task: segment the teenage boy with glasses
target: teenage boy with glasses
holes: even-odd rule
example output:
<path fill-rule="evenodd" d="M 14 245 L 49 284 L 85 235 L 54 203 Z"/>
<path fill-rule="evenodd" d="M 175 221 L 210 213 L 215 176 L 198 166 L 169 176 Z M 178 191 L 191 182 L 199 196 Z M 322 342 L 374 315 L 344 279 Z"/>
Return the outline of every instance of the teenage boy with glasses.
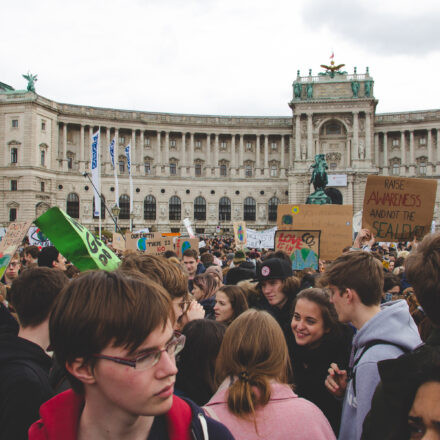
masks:
<path fill-rule="evenodd" d="M 176 372 L 175 356 L 183 346 L 184 338 L 173 331 L 174 317 L 170 297 L 162 287 L 146 278 L 139 273 L 94 271 L 86 273 L 73 280 L 65 290 L 56 305 L 50 320 L 50 330 L 52 347 L 60 364 L 65 366 L 69 374 L 73 389 L 60 394 L 44 404 L 40 409 L 41 419 L 30 428 L 29 439 L 33 440 L 62 438 L 66 440 L 87 439 L 204 439 L 232 439 L 231 434 L 223 425 L 204 416 L 200 408 L 173 395 Z"/>

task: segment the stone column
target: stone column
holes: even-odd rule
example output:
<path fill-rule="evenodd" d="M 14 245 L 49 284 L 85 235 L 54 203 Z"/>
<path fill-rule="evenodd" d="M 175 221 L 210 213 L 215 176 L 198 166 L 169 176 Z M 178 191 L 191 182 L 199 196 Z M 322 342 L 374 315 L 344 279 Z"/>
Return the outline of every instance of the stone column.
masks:
<path fill-rule="evenodd" d="M 186 132 L 182 132 L 182 142 L 181 161 L 181 175 L 182 177 L 186 176 L 187 159 L 186 152 Z"/>
<path fill-rule="evenodd" d="M 217 133 L 215 133 L 214 150 L 214 161 L 215 173 L 215 177 L 219 177 L 219 134 Z"/>
<path fill-rule="evenodd" d="M 144 144 L 145 140 L 144 135 L 144 130 L 141 129 L 140 132 L 140 148 L 139 146 L 140 154 L 140 161 L 141 167 L 143 167 L 144 168 L 140 174 L 145 174 L 145 168 L 144 162 L 145 164 L 144 157 Z"/>
<path fill-rule="evenodd" d="M 295 116 L 295 122 L 296 126 L 295 131 L 295 161 L 299 161 L 301 158 L 301 134 L 300 119 L 300 115 Z"/>
<path fill-rule="evenodd" d="M 388 143 L 387 132 L 384 132 L 383 143 L 384 154 L 383 155 L 383 173 L 384 175 L 388 175 Z"/>
<path fill-rule="evenodd" d="M 376 167 L 378 167 L 380 166 L 379 155 L 379 135 L 380 134 L 376 133 L 374 135 L 374 141 L 375 155 L 374 162 Z"/>
<path fill-rule="evenodd" d="M 62 162 L 62 169 L 63 171 L 67 171 L 67 126 L 69 124 L 65 123 L 63 125 L 63 143 Z"/>
<path fill-rule="evenodd" d="M 132 164 L 131 165 L 132 175 L 136 175 L 137 173 L 139 162 L 137 158 L 136 137 L 136 130 L 132 128 L 131 139 L 131 143 L 130 141 L 131 147 L 131 160 Z"/>
<path fill-rule="evenodd" d="M 265 136 L 264 149 L 264 176 L 267 177 L 268 177 L 268 167 L 269 169 L 268 160 L 269 141 L 269 135 L 266 134 Z"/>
<path fill-rule="evenodd" d="M 85 164 L 84 138 L 84 125 L 81 124 L 80 129 L 80 148 L 79 167 L 79 171 L 82 172 L 80 173 L 85 172 Z"/>
<path fill-rule="evenodd" d="M 410 174 L 411 176 L 415 174 L 415 163 L 414 144 L 414 130 L 410 130 Z"/>
<path fill-rule="evenodd" d="M 169 176 L 169 159 L 170 145 L 170 141 L 169 137 L 170 133 L 169 132 L 165 132 L 165 138 L 164 155 L 165 173 L 163 173 L 167 176 Z"/>
<path fill-rule="evenodd" d="M 312 120 L 313 116 L 312 113 L 308 113 L 307 116 L 307 159 L 309 160 L 313 160 L 313 129 Z"/>
<path fill-rule="evenodd" d="M 404 176 L 406 173 L 406 147 L 405 130 L 401 131 L 400 148 L 401 146 L 401 166 L 400 171 L 402 176 Z"/>
<path fill-rule="evenodd" d="M 427 144 L 428 150 L 428 165 L 430 172 L 429 174 L 432 174 L 432 167 L 433 159 L 432 140 L 432 133 L 431 129 L 428 129 L 427 132 L 427 140 L 428 146 Z"/>
<path fill-rule="evenodd" d="M 353 112 L 353 146 L 352 144 L 353 150 L 353 159 L 355 160 L 359 160 L 359 127 L 358 112 Z"/>
<path fill-rule="evenodd" d="M 236 159 L 235 138 L 235 134 L 234 133 L 231 137 L 231 176 L 235 176 L 237 171 L 236 166 L 237 168 Z"/>
<path fill-rule="evenodd" d="M 211 161 L 211 134 L 208 133 L 207 135 L 206 142 L 206 170 L 209 170 L 209 173 L 206 174 L 209 176 L 211 176 L 211 170 L 212 166 Z"/>
<path fill-rule="evenodd" d="M 365 141 L 366 145 L 365 146 L 365 158 L 369 165 L 371 162 L 371 113 L 367 111 L 366 116 L 366 121 L 365 128 L 366 132 Z"/>
<path fill-rule="evenodd" d="M 157 133 L 156 148 L 156 156 L 155 160 L 156 164 L 156 175 L 161 175 L 161 167 L 162 163 L 161 156 L 161 132 L 158 131 Z"/>
<path fill-rule="evenodd" d="M 440 173 L 440 130 L 438 127 L 436 130 L 436 171 L 437 175 L 438 174 Z"/>
<path fill-rule="evenodd" d="M 285 140 L 284 135 L 281 136 L 280 147 L 280 168 L 285 168 Z"/>
<path fill-rule="evenodd" d="M 91 162 L 90 164 L 91 158 L 91 150 L 93 131 L 93 126 L 90 125 L 89 128 L 89 135 L 87 144 L 88 146 L 88 151 L 87 156 L 89 164 L 89 171 L 91 168 Z"/>
<path fill-rule="evenodd" d="M 192 176 L 194 176 L 194 133 L 191 132 L 190 135 L 190 152 L 189 156 L 190 174 Z"/>
<path fill-rule="evenodd" d="M 239 162 L 238 166 L 239 168 L 239 172 L 237 173 L 240 177 L 244 177 L 244 136 L 241 134 L 239 134 Z"/>
<path fill-rule="evenodd" d="M 260 147 L 260 136 L 261 135 L 257 134 L 256 139 L 256 176 L 258 177 L 262 174 L 259 171 L 261 167 L 260 166 L 260 158 L 261 154 Z"/>
<path fill-rule="evenodd" d="M 351 157 L 352 141 L 349 137 L 346 142 L 346 167 L 349 168 L 351 167 Z"/>

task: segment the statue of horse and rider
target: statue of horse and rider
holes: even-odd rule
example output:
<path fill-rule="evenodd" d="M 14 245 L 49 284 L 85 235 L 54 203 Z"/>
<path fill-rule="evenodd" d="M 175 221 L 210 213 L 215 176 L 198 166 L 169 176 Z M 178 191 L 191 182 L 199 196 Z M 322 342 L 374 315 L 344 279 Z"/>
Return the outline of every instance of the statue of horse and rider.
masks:
<path fill-rule="evenodd" d="M 315 156 L 315 163 L 311 165 L 312 170 L 313 169 L 311 178 L 309 183 L 313 183 L 314 189 L 316 191 L 307 198 L 306 204 L 331 204 L 332 202 L 330 197 L 324 191 L 328 183 L 328 179 L 326 170 L 328 169 L 324 154 L 319 154 Z"/>

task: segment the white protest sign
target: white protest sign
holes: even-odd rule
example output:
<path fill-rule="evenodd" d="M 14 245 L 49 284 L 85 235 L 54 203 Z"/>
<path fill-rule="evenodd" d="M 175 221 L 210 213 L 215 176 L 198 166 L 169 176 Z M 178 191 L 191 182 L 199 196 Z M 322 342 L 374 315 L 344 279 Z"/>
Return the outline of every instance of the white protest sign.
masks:
<path fill-rule="evenodd" d="M 274 249 L 274 243 L 275 233 L 278 227 L 275 227 L 270 229 L 262 231 L 258 231 L 250 229 L 247 229 L 247 248 L 259 248 Z"/>
<path fill-rule="evenodd" d="M 187 230 L 188 234 L 190 238 L 195 238 L 195 236 L 192 228 L 190 219 L 189 218 L 185 218 L 183 221 L 184 224 Z"/>

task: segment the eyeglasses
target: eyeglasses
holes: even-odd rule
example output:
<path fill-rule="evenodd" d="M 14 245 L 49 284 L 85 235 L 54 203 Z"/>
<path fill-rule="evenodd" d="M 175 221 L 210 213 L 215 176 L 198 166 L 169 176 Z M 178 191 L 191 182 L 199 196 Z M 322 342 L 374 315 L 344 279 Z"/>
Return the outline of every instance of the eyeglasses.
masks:
<path fill-rule="evenodd" d="M 173 358 L 183 349 L 185 342 L 185 335 L 175 332 L 172 340 L 166 344 L 165 348 L 161 350 L 152 350 L 141 354 L 134 359 L 130 359 L 110 356 L 99 354 L 94 354 L 93 357 L 98 359 L 109 360 L 121 364 L 129 366 L 138 370 L 145 370 L 157 364 L 161 358 L 162 352 L 166 351 L 169 356 Z"/>

